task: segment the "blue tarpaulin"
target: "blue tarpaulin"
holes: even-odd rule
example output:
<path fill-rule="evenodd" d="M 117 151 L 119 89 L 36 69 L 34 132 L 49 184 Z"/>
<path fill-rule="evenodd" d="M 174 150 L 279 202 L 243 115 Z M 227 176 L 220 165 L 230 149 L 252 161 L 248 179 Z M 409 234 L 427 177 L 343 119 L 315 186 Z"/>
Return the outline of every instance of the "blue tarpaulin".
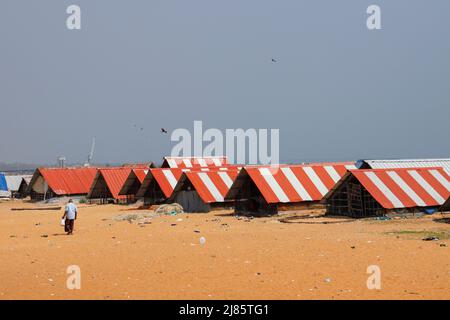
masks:
<path fill-rule="evenodd" d="M 424 208 L 424 212 L 427 214 L 431 214 L 435 213 L 438 209 L 438 207 L 432 207 L 428 208 Z"/>
<path fill-rule="evenodd" d="M 0 191 L 7 191 L 8 189 L 6 181 L 4 174 L 0 173 Z"/>

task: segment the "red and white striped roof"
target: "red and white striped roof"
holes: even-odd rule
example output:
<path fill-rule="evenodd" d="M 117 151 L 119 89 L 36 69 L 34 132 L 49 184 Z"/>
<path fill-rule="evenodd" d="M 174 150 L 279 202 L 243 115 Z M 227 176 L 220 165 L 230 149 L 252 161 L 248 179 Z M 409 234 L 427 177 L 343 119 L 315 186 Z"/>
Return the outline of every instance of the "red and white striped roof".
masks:
<path fill-rule="evenodd" d="M 184 169 L 176 168 L 153 168 L 149 170 L 142 184 L 140 189 L 137 194 L 138 197 L 143 197 L 145 194 L 153 179 L 155 179 L 160 188 L 166 197 L 168 198 L 173 194 L 174 189 L 183 173 L 192 171 L 205 172 L 219 171 L 220 172 L 235 171 L 240 170 L 235 166 L 227 166 L 229 167 L 213 168 L 198 168 L 194 169 L 182 168 Z"/>
<path fill-rule="evenodd" d="M 245 167 L 240 174 L 244 177 L 247 173 L 261 193 L 267 203 L 284 203 L 310 201 L 320 201 L 336 183 L 346 174 L 347 170 L 357 168 L 351 163 L 332 163 L 334 164 L 314 165 L 293 165 L 265 166 Z M 227 194 L 227 198 L 233 198 L 236 194 Z M 232 190 L 235 193 L 239 190 Z"/>
<path fill-rule="evenodd" d="M 138 197 L 144 197 L 146 193 L 152 182 L 155 180 L 158 185 L 165 196 L 168 198 L 171 196 L 175 186 L 183 173 L 183 169 L 171 168 L 153 168 L 148 171 L 136 195 Z"/>
<path fill-rule="evenodd" d="M 179 180 L 183 172 L 181 169 L 152 169 L 151 174 L 158 184 L 166 197 L 170 197 L 172 195 L 173 191 Z"/>
<path fill-rule="evenodd" d="M 143 169 L 139 168 L 137 169 L 132 169 L 129 175 L 123 185 L 119 193 L 119 195 L 129 195 L 131 190 L 129 189 L 138 181 L 140 185 L 143 181 L 149 170 L 150 169 Z"/>
<path fill-rule="evenodd" d="M 181 190 L 185 181 L 189 180 L 202 200 L 206 203 L 224 202 L 225 196 L 232 185 L 238 174 L 238 170 L 229 170 L 225 171 L 221 170 L 215 171 L 194 171 L 184 172 L 184 177 L 181 178 L 175 190 Z"/>
<path fill-rule="evenodd" d="M 450 177 L 442 167 L 434 168 L 406 168 L 384 169 L 352 170 L 351 172 L 381 206 L 387 209 L 435 206 L 442 205 L 450 195 Z"/>
<path fill-rule="evenodd" d="M 227 157 L 165 157 L 162 167 L 175 168 L 203 168 L 218 167 L 227 166 L 228 162 Z"/>

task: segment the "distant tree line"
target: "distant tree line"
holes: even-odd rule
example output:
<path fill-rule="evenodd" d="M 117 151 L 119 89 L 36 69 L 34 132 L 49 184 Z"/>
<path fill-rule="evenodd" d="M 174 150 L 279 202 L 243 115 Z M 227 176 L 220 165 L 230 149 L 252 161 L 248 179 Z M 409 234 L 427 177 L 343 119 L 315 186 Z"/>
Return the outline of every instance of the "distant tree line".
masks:
<path fill-rule="evenodd" d="M 0 162 L 0 171 L 5 172 L 14 172 L 29 171 L 33 171 L 38 167 L 43 166 L 42 164 L 24 163 L 8 163 Z"/>

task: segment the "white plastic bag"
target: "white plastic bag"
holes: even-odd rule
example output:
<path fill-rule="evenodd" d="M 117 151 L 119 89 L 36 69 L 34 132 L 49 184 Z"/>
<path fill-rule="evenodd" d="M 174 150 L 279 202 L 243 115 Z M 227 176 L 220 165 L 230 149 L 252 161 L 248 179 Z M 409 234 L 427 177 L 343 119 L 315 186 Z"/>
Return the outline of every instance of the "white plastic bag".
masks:
<path fill-rule="evenodd" d="M 65 219 L 61 219 L 60 225 L 63 226 L 65 226 Z"/>

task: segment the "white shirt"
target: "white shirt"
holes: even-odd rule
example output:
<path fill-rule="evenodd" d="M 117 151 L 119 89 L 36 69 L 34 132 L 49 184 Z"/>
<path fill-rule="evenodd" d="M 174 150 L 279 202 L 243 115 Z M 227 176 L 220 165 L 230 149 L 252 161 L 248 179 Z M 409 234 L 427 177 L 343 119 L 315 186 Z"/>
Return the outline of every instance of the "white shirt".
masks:
<path fill-rule="evenodd" d="M 76 214 L 77 212 L 77 208 L 75 204 L 73 203 L 68 203 L 65 208 L 66 216 L 67 219 L 75 219 Z"/>

